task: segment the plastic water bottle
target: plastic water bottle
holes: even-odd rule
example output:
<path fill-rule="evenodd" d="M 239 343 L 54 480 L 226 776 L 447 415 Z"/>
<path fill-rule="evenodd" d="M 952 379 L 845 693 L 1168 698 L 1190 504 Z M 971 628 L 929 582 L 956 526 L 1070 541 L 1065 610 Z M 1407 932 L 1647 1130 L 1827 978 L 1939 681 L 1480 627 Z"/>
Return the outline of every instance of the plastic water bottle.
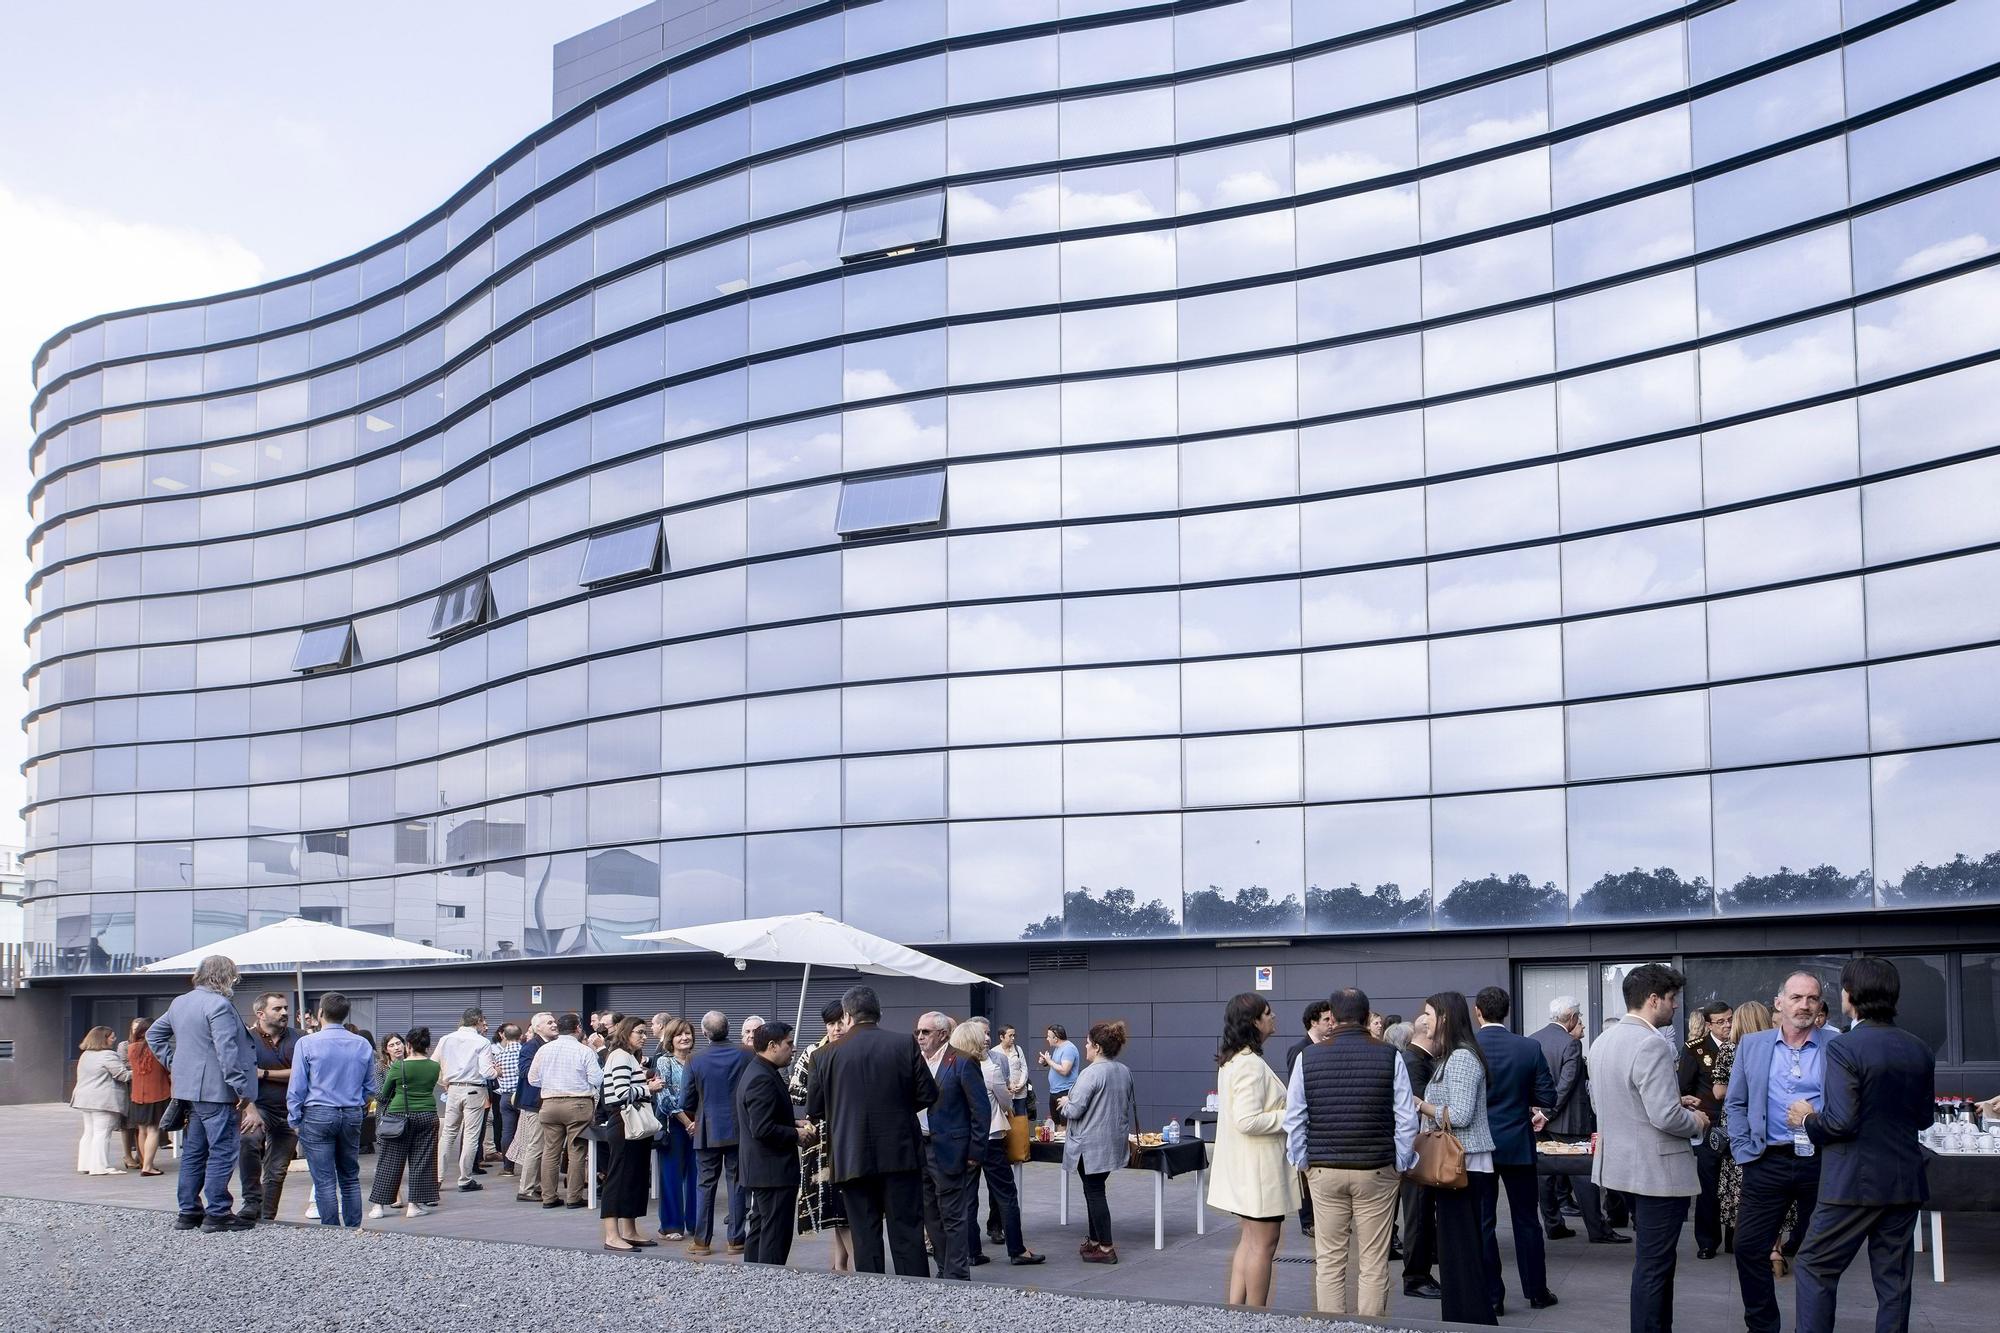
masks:
<path fill-rule="evenodd" d="M 1810 1157 L 1814 1155 L 1816 1150 L 1809 1135 L 1804 1128 L 1794 1129 L 1791 1137 L 1795 1155 L 1799 1157 Z"/>
<path fill-rule="evenodd" d="M 1163 1143 L 1170 1146 L 1177 1145 L 1181 1140 L 1181 1125 L 1178 1119 L 1171 1119 L 1165 1125 L 1162 1132 Z"/>

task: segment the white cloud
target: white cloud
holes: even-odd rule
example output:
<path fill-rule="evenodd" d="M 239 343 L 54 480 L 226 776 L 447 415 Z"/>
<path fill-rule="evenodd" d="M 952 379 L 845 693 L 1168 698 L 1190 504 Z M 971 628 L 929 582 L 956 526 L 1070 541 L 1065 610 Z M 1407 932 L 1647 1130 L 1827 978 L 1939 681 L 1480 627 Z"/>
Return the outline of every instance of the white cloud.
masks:
<path fill-rule="evenodd" d="M 263 260 L 232 237 L 131 220 L 0 186 L 0 229 L 14 258 L 0 296 L 0 377 L 15 408 L 0 415 L 7 424 L 0 445 L 10 457 L 24 462 L 32 436 L 28 412 L 34 391 L 29 379 L 32 358 L 43 340 L 69 324 L 106 311 L 216 293 L 260 282 L 266 275 Z M 25 689 L 9 684 L 0 711 L 0 823 L 0 841 L 19 842 L 23 836 L 14 816 L 26 793 L 17 767 L 25 758 L 25 737 L 12 724 L 28 707 Z M 0 551 L 7 552 L 8 567 L 0 567 L 0 585 L 23 588 L 32 570 L 23 548 L 30 523 L 25 504 L 0 504 Z M 29 662 L 19 634 L 0 634 L 0 680 L 17 683 Z M 24 470 L 15 474 L 17 494 L 25 495 L 29 480 Z"/>

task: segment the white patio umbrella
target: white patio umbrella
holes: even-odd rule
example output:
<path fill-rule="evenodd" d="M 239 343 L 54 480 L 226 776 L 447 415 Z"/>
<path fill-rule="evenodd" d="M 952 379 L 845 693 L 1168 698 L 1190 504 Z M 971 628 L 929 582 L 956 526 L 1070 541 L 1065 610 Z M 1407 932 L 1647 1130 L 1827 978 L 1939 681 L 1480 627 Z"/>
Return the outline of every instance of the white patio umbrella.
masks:
<path fill-rule="evenodd" d="M 738 960 L 796 963 L 804 966 L 795 1030 L 802 1024 L 807 984 L 812 966 L 843 968 L 876 975 L 913 977 L 949 985 L 1001 983 L 815 912 L 676 928 L 624 936 L 627 940 L 681 943 Z"/>
<path fill-rule="evenodd" d="M 241 968 L 253 966 L 291 966 L 296 973 L 298 1020 L 303 1023 L 304 996 L 303 975 L 305 966 L 341 962 L 462 960 L 462 956 L 451 951 L 379 934 L 293 917 L 143 966 L 145 972 L 192 972 L 205 957 L 217 954 L 227 956 Z"/>

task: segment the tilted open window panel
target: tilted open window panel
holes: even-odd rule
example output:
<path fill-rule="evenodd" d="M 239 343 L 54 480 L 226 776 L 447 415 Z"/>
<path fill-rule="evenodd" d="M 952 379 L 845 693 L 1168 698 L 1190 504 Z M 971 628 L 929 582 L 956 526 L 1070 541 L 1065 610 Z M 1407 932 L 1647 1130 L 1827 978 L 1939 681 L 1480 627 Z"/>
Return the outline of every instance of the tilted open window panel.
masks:
<path fill-rule="evenodd" d="M 322 626 L 302 631 L 296 648 L 292 670 L 301 674 L 343 669 L 353 664 L 355 653 L 355 636 L 350 622 L 336 625 Z"/>
<path fill-rule="evenodd" d="M 942 243 L 944 225 L 944 191 L 932 191 L 850 206 L 845 212 L 842 225 L 841 258 L 844 263 L 875 258 Z"/>
<path fill-rule="evenodd" d="M 582 587 L 591 587 L 610 582 L 660 572 L 663 551 L 663 530 L 657 519 L 591 537 L 587 544 L 578 580 Z"/>
<path fill-rule="evenodd" d="M 941 467 L 918 472 L 844 481 L 836 521 L 837 532 L 843 537 L 858 537 L 939 525 L 944 519 L 945 471 Z"/>
<path fill-rule="evenodd" d="M 441 593 L 436 604 L 429 633 L 430 638 L 440 638 L 469 629 L 487 620 L 491 613 L 491 598 L 487 576 L 482 575 Z"/>

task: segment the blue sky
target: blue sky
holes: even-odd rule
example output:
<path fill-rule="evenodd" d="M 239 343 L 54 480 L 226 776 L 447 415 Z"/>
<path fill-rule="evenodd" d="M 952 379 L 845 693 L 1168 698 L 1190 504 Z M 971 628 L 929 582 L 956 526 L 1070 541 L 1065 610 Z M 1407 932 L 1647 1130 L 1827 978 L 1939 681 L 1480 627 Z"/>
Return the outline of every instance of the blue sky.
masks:
<path fill-rule="evenodd" d="M 404 0 L 350 0 L 338 6 L 187 0 L 153 3 L 73 0 L 9 9 L 7 75 L 0 82 L 0 446 L 18 461 L 0 508 L 0 586 L 24 586 L 30 358 L 41 340 L 70 322 L 113 309 L 214 293 L 312 268 L 376 242 L 436 206 L 483 166 L 549 118 L 553 44 L 638 5 L 639 0 Z M 25 710 L 26 649 L 17 633 L 0 634 L 0 842 L 18 842 L 25 741 L 14 722 Z"/>

